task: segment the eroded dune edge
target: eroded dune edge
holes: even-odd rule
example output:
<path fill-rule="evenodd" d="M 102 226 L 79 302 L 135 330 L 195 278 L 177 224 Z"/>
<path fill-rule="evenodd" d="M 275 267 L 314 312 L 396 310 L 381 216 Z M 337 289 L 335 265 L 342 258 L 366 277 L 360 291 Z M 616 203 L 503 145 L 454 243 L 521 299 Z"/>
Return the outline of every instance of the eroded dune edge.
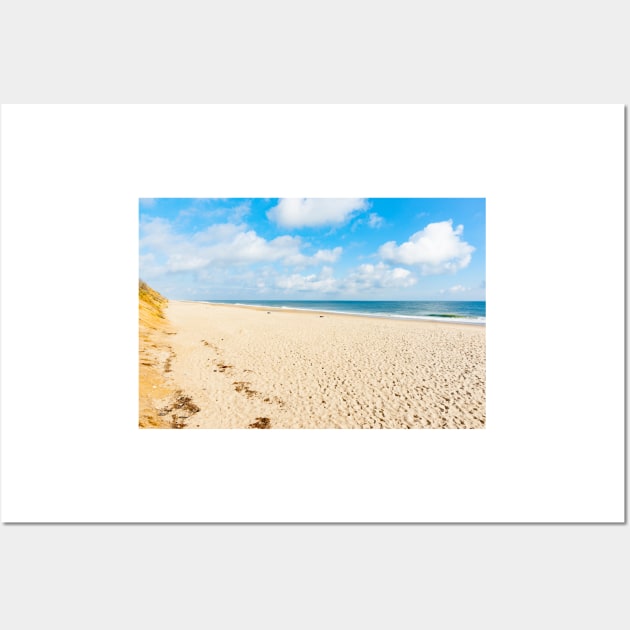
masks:
<path fill-rule="evenodd" d="M 141 280 L 139 286 L 139 427 L 144 428 L 184 428 L 188 419 L 200 410 L 183 391 L 177 388 L 170 374 L 174 352 L 169 340 L 171 336 L 176 334 L 171 324 L 164 313 L 169 301 Z"/>
<path fill-rule="evenodd" d="M 446 323 L 393 320 L 225 305 L 170 301 L 162 304 L 162 317 L 141 335 L 141 426 L 159 426 L 175 428 L 481 428 L 485 427 L 485 327 Z M 143 367 L 146 385 L 142 388 Z"/>

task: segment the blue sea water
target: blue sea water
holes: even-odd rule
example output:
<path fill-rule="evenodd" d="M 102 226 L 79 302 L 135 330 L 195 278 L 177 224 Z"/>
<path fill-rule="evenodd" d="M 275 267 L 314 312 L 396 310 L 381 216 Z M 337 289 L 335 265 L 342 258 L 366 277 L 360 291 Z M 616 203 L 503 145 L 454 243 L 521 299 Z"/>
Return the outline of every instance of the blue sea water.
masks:
<path fill-rule="evenodd" d="M 218 304 L 228 304 L 286 309 L 292 309 L 321 312 L 338 313 L 387 318 L 432 320 L 486 325 L 486 301 L 306 301 L 284 300 L 203 300 L 201 301 Z"/>

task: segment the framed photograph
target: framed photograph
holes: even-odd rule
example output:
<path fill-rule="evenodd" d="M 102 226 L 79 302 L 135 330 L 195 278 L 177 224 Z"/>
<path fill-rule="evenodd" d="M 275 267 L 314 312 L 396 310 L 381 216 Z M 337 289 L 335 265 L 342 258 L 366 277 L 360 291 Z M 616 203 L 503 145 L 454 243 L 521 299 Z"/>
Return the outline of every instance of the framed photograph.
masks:
<path fill-rule="evenodd" d="M 140 274 L 139 289 L 139 391 L 141 428 L 344 429 L 484 428 L 485 424 L 485 199 L 344 198 L 340 199 L 146 199 L 139 200 Z"/>
<path fill-rule="evenodd" d="M 3 522 L 610 523 L 624 520 L 624 106 L 164 105 L 2 106 L 2 518 Z M 481 429 L 473 431 L 397 429 Z"/>

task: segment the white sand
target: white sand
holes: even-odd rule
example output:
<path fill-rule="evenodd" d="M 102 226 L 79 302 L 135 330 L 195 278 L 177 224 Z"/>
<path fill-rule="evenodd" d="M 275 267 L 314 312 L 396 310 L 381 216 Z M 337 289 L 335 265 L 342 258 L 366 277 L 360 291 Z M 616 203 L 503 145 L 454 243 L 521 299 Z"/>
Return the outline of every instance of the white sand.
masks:
<path fill-rule="evenodd" d="M 169 339 L 174 355 L 167 378 L 199 407 L 200 411 L 187 419 L 187 428 L 246 428 L 257 422 L 270 428 L 483 428 L 485 423 L 485 326 L 383 319 L 279 310 L 170 301 L 166 314 L 176 332 Z"/>

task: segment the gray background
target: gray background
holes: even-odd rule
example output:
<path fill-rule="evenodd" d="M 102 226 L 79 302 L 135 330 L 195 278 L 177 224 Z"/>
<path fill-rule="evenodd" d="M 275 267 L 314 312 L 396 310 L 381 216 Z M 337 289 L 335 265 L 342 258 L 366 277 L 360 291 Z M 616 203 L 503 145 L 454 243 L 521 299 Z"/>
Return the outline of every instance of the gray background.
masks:
<path fill-rule="evenodd" d="M 250 526 L 101 526 L 0 526 L 0 624 L 7 628 L 354 628 L 554 628 L 626 628 L 630 617 L 626 596 L 630 589 L 630 535 L 628 526 L 546 525 Z M 434 2 L 235 2 L 211 4 L 206 2 L 34 2 L 3 1 L 0 17 L 0 100 L 4 103 L 37 102 L 188 102 L 559 103 L 630 103 L 628 15 L 623 2 L 544 3 Z"/>

